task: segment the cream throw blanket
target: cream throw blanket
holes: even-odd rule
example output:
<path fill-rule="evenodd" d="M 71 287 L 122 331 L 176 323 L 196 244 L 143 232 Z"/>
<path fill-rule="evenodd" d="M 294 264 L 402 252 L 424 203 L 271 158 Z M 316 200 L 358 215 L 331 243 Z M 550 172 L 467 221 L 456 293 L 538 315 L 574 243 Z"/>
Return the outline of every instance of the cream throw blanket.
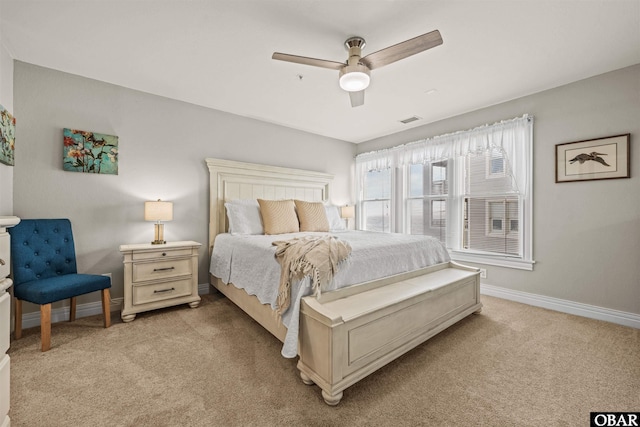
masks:
<path fill-rule="evenodd" d="M 348 258 L 351 252 L 351 246 L 346 242 L 339 240 L 333 236 L 326 235 L 324 236 L 306 236 L 289 240 L 276 241 L 272 243 L 276 248 L 275 256 L 282 268 L 277 299 L 277 312 L 280 316 L 287 310 L 290 304 L 291 285 L 293 281 L 300 280 L 310 274 L 312 287 L 315 295 L 319 294 L 322 287 L 330 282 L 342 262 Z"/>

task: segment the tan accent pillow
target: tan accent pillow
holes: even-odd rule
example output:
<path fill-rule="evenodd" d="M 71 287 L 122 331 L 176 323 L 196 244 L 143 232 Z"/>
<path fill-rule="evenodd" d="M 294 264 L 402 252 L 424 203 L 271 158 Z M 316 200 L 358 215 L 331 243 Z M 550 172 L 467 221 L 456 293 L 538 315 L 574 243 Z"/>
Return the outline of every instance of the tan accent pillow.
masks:
<path fill-rule="evenodd" d="M 325 206 L 320 202 L 307 202 L 299 200 L 294 200 L 300 225 L 300 231 L 329 232 L 329 223 L 326 214 Z"/>
<path fill-rule="evenodd" d="M 297 232 L 299 231 L 299 225 L 297 216 L 295 210 L 295 205 L 293 200 L 268 200 L 258 199 L 265 234 L 270 235 Z"/>

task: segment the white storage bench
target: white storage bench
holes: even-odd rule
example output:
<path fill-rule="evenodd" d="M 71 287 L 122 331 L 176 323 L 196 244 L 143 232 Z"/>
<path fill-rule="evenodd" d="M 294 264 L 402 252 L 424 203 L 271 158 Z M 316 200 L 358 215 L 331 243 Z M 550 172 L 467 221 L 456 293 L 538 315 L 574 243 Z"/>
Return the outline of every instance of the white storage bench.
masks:
<path fill-rule="evenodd" d="M 299 350 L 300 358 L 298 364 L 302 379 L 307 384 L 316 384 L 321 388 L 324 401 L 330 405 L 338 405 L 346 388 L 470 314 L 481 311 L 479 270 L 450 262 L 330 292 L 317 299 L 313 297 L 304 297 L 301 305 Z"/>

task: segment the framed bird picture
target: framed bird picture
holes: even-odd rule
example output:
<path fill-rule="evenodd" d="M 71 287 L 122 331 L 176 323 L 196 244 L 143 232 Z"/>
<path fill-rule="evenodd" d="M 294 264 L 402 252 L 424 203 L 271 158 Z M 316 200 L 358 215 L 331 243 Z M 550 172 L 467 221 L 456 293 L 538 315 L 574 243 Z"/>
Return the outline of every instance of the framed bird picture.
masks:
<path fill-rule="evenodd" d="M 556 183 L 591 180 L 630 178 L 630 158 L 629 154 L 630 144 L 630 134 L 619 135 L 589 140 L 558 144 L 555 146 L 556 168 Z"/>

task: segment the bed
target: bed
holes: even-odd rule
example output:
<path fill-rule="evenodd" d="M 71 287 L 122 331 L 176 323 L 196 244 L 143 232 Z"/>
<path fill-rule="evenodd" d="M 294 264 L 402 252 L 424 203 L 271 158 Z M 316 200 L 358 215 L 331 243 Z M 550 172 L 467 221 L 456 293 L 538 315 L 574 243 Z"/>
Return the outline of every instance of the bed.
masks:
<path fill-rule="evenodd" d="M 297 295 L 292 301 L 290 317 L 294 317 L 295 331 L 287 316 L 276 316 L 272 305 L 263 301 L 243 283 L 233 283 L 226 274 L 214 269 L 217 275 L 209 274 L 210 284 L 242 309 L 283 343 L 283 356 L 291 338 L 293 330 L 300 375 L 306 385 L 319 385 L 324 401 L 330 405 L 338 405 L 345 389 L 450 326 L 471 314 L 480 312 L 479 270 L 452 262 L 446 257 L 438 256 L 429 261 L 427 266 L 407 267 L 408 271 L 402 271 L 380 277 L 367 277 L 363 282 L 351 283 L 344 281 L 343 286 L 317 295 Z M 210 173 L 210 200 L 209 253 L 212 266 L 219 256 L 211 257 L 216 239 L 221 248 L 223 240 L 229 240 L 225 203 L 235 200 L 265 199 L 270 200 L 294 199 L 312 202 L 328 202 L 331 188 L 332 176 L 324 173 L 208 158 L 206 162 Z M 349 232 L 335 234 L 340 239 L 348 239 Z M 274 239 L 292 236 L 270 236 Z M 265 235 L 255 240 L 268 240 Z M 339 279 L 340 270 L 334 279 Z"/>

